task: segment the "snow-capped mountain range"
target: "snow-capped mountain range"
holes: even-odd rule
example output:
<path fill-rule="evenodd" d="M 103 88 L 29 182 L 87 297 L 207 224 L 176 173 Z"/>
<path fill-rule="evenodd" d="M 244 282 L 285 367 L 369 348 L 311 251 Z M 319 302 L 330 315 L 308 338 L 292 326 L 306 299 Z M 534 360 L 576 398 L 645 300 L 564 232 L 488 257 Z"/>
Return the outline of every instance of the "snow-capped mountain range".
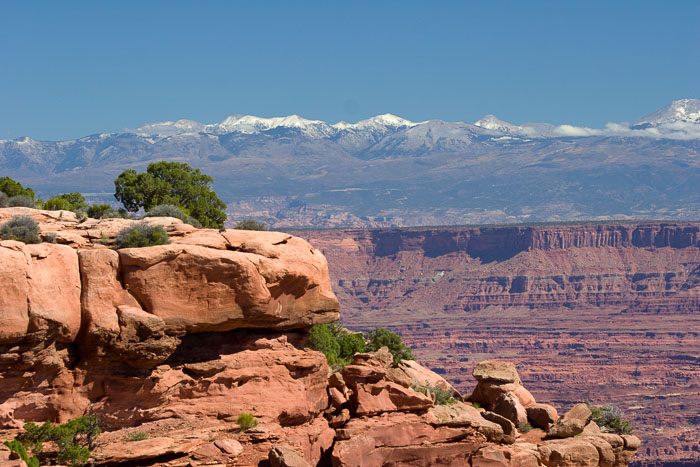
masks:
<path fill-rule="evenodd" d="M 222 135 L 234 133 L 247 134 L 257 134 L 277 129 L 295 129 L 308 137 L 317 138 L 332 138 L 341 136 L 345 133 L 357 133 L 368 132 L 377 135 L 428 124 L 436 121 L 413 122 L 391 114 L 383 114 L 352 124 L 344 122 L 331 124 L 318 120 L 309 120 L 296 115 L 282 117 L 264 118 L 248 115 L 232 115 L 218 123 L 204 124 L 189 120 L 181 120 L 146 124 L 134 129 L 126 129 L 120 132 L 150 138 L 163 138 L 181 135 L 204 133 L 214 135 Z M 677 139 L 693 139 L 700 138 L 700 99 L 681 99 L 673 102 L 666 107 L 644 117 L 632 125 L 617 123 L 610 123 L 603 129 L 597 129 L 567 125 L 557 126 L 545 123 L 526 123 L 518 125 L 503 121 L 492 115 L 488 115 L 475 122 L 473 126 L 491 132 L 494 137 L 505 136 L 528 138 L 579 137 L 592 136 L 632 136 Z M 460 125 L 460 123 L 452 123 L 447 125 Z"/>
<path fill-rule="evenodd" d="M 130 133 L 145 137 L 154 137 L 159 138 L 185 134 L 202 133 L 216 135 L 223 135 L 232 133 L 251 134 L 256 134 L 280 128 L 295 129 L 310 137 L 322 138 L 335 136 L 343 132 L 352 132 L 365 131 L 385 133 L 395 129 L 412 127 L 418 124 L 390 114 L 384 114 L 352 124 L 344 122 L 339 122 L 332 125 L 319 120 L 309 120 L 296 115 L 282 117 L 264 118 L 248 115 L 236 115 L 230 116 L 218 123 L 212 124 L 204 124 L 188 120 L 180 120 L 173 122 L 163 122 L 144 125 L 134 129 L 123 130 L 124 133 Z"/>
<path fill-rule="evenodd" d="M 72 191 L 94 194 L 93 201 L 113 201 L 113 181 L 124 169 L 144 170 L 150 162 L 165 160 L 185 162 L 214 177 L 217 194 L 230 205 L 230 218 L 253 217 L 273 227 L 289 225 L 343 226 L 427 225 L 604 218 L 700 219 L 700 100 L 683 98 L 632 123 L 610 123 L 601 129 L 542 123 L 512 124 L 489 114 L 473 123 L 436 121 L 413 122 L 387 113 L 355 123 L 329 123 L 295 116 L 268 118 L 234 115 L 212 125 L 189 120 L 146 124 L 134 129 L 88 136 L 75 140 L 54 142 L 23 138 L 0 141 L 0 176 L 9 176 L 33 188 L 42 197 Z"/>

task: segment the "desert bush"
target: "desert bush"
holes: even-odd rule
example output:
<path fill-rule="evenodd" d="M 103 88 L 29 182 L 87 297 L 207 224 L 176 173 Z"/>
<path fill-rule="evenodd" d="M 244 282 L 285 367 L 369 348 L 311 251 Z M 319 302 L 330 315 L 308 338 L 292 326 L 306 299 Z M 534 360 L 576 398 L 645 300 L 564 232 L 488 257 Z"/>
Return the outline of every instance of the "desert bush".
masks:
<path fill-rule="evenodd" d="M 533 429 L 533 427 L 530 423 L 526 422 L 519 424 L 518 429 L 521 433 L 527 433 Z"/>
<path fill-rule="evenodd" d="M 131 218 L 130 214 L 125 210 L 121 208 L 117 210 L 111 206 L 107 204 L 96 204 L 88 207 L 86 211 L 88 217 L 96 219 L 115 218 Z M 78 211 L 82 213 L 82 210 Z"/>
<path fill-rule="evenodd" d="M 402 343 L 401 337 L 395 333 L 383 328 L 378 328 L 369 332 L 367 336 L 368 338 L 367 350 L 372 352 L 386 346 L 394 357 L 393 361 L 393 365 L 397 367 L 401 360 L 413 360 L 412 350 Z"/>
<path fill-rule="evenodd" d="M 56 197 L 50 198 L 45 202 L 43 204 L 43 209 L 55 211 L 53 210 L 71 210 L 71 203 L 67 200 Z"/>
<path fill-rule="evenodd" d="M 481 405 L 480 404 L 476 402 L 472 402 L 472 406 L 476 409 L 480 409 L 481 407 Z"/>
<path fill-rule="evenodd" d="M 330 324 L 318 324 L 313 326 L 309 333 L 309 339 L 307 345 L 312 349 L 324 353 L 329 364 L 333 368 L 337 370 L 350 363 L 352 356 L 356 353 L 366 351 L 366 346 L 364 336 L 360 333 L 353 333 L 349 332 L 336 323 Z"/>
<path fill-rule="evenodd" d="M 17 435 L 13 441 L 6 441 L 4 444 L 26 462 L 29 467 L 39 467 L 39 457 L 43 449 L 43 442 L 53 442 L 57 447 L 55 462 L 72 466 L 79 466 L 85 464 L 89 458 L 97 437 L 102 431 L 99 421 L 96 416 L 83 416 L 58 426 L 53 425 L 48 421 L 41 425 L 30 422 L 24 425 L 24 432 Z"/>
<path fill-rule="evenodd" d="M 0 193 L 0 208 L 8 207 L 9 205 L 9 196 L 3 192 L 1 190 Z"/>
<path fill-rule="evenodd" d="M 202 226 L 200 222 L 192 217 L 182 209 L 177 206 L 168 204 L 164 204 L 162 205 L 156 206 L 147 212 L 144 217 L 172 217 L 180 219 L 180 220 L 197 228 L 201 228 Z"/>
<path fill-rule="evenodd" d="M 141 441 L 147 439 L 148 437 L 147 433 L 146 433 L 142 431 L 137 431 L 133 432 L 130 432 L 127 437 L 126 440 L 128 442 L 132 442 Z"/>
<path fill-rule="evenodd" d="M 17 195 L 9 198 L 8 203 L 9 207 L 27 207 L 34 208 L 36 207 L 36 203 L 32 197 L 25 195 Z"/>
<path fill-rule="evenodd" d="M 161 225 L 151 226 L 144 223 L 139 223 L 121 230 L 117 237 L 116 244 L 116 249 L 127 248 L 145 247 L 168 244 L 170 243 L 169 235 Z"/>
<path fill-rule="evenodd" d="M 615 406 L 610 405 L 594 406 L 588 404 L 589 408 L 592 412 L 591 419 L 600 427 L 602 432 L 609 432 L 621 434 L 630 434 L 633 432 L 630 421 L 623 419 L 623 414 L 622 410 Z"/>
<path fill-rule="evenodd" d="M 264 223 L 259 222 L 252 219 L 246 219 L 237 223 L 234 227 L 234 229 L 245 230 L 266 231 L 267 229 Z"/>
<path fill-rule="evenodd" d="M 38 222 L 31 217 L 26 215 L 24 216 L 14 216 L 0 227 L 0 238 L 7 240 L 14 240 L 30 244 L 42 243 L 39 234 L 40 231 Z"/>
<path fill-rule="evenodd" d="M 43 203 L 43 209 L 52 210 L 62 210 L 77 211 L 85 209 L 89 206 L 85 203 L 85 198 L 80 192 L 73 192 L 69 193 L 65 193 L 48 199 L 47 201 Z"/>
<path fill-rule="evenodd" d="M 241 432 L 244 432 L 253 427 L 257 426 L 258 423 L 253 414 L 244 412 L 242 412 L 237 419 L 237 423 L 239 426 Z"/>
<path fill-rule="evenodd" d="M 450 391 L 434 386 L 426 385 L 427 386 L 422 386 L 411 384 L 411 388 L 417 392 L 427 395 L 429 394 L 432 398 L 435 405 L 452 405 L 458 402 L 453 393 Z"/>

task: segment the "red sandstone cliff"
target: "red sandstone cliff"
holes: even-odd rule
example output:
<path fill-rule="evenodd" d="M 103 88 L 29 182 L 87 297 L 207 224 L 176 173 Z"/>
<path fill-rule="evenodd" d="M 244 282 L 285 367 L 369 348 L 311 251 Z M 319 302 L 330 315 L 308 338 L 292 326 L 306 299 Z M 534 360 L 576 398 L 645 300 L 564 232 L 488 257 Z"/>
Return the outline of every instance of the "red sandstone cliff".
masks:
<path fill-rule="evenodd" d="M 481 411 L 462 401 L 452 406 L 435 406 L 431 397 L 412 390 L 411 384 L 450 386 L 440 376 L 411 361 L 394 369 L 389 353 L 360 354 L 340 373 L 330 374 L 323 354 L 303 348 L 307 330 L 312 324 L 337 321 L 340 304 L 333 293 L 325 257 L 302 239 L 282 233 L 198 230 L 170 218 L 152 218 L 147 221 L 165 225 L 173 241 L 171 245 L 113 251 L 106 246 L 121 228 L 134 222 L 120 219 L 78 221 L 71 213 L 0 208 L 0 222 L 18 213 L 28 213 L 41 222 L 42 236 L 59 242 L 28 245 L 13 241 L 0 241 L 0 414 L 1 439 L 10 439 L 25 421 L 63 421 L 89 412 L 100 416 L 107 429 L 92 457 L 102 465 L 237 465 L 497 465 L 626 465 L 639 447 L 638 438 L 601 433 L 581 407 L 558 419 L 555 408 L 541 404 L 523 387 L 512 363 L 484 363 L 473 374 L 479 380 L 471 400 L 483 404 Z M 244 433 L 239 431 L 234 420 L 243 411 L 252 412 L 261 425 Z M 526 420 L 541 428 L 525 435 L 517 426 Z M 129 434 L 141 430 L 149 436 L 143 441 L 126 442 Z M 0 451 L 0 465 L 16 465 L 5 451 Z"/>
<path fill-rule="evenodd" d="M 471 390 L 472 380 L 464 377 L 482 359 L 497 357 L 517 362 L 524 380 L 536 396 L 568 407 L 584 400 L 618 405 L 631 417 L 644 443 L 638 459 L 649 463 L 679 462 L 700 463 L 700 322 L 700 224 L 690 223 L 518 227 L 297 231 L 328 257 L 333 287 L 343 305 L 343 323 L 353 330 L 384 326 L 399 332 L 414 349 L 419 358 L 465 391 Z"/>

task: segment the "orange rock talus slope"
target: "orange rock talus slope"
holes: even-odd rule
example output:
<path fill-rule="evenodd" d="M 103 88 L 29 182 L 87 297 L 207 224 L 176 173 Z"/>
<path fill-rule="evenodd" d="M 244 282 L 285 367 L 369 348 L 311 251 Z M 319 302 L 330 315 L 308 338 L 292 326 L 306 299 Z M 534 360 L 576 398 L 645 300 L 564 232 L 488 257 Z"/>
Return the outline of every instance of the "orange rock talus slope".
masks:
<path fill-rule="evenodd" d="M 343 305 L 342 321 L 348 328 L 360 330 L 383 325 L 401 334 L 421 361 L 454 383 L 460 390 L 471 391 L 472 381 L 467 376 L 479 360 L 501 357 L 517 363 L 526 384 L 537 397 L 567 408 L 581 401 L 618 405 L 632 421 L 643 443 L 636 460 L 663 465 L 664 461 L 700 464 L 700 223 L 585 225 L 521 227 L 297 231 L 328 257 L 333 287 Z"/>
<path fill-rule="evenodd" d="M 276 232 L 198 230 L 173 218 L 148 218 L 149 223 L 163 225 L 171 236 L 171 245 L 115 250 L 108 247 L 122 228 L 137 221 L 117 219 L 79 221 L 71 212 L 0 208 L 0 223 L 17 214 L 30 215 L 40 222 L 42 239 L 56 241 L 29 245 L 7 239 L 0 243 L 0 441 L 11 440 L 26 421 L 65 421 L 87 413 L 98 415 L 106 429 L 91 456 L 98 465 L 315 465 L 354 466 L 402 465 L 627 466 L 641 445 L 637 437 L 600 432 L 585 405 L 577 405 L 560 417 L 555 408 L 525 389 L 513 363 L 496 360 L 482 362 L 474 368 L 473 395 L 464 397 L 444 378 L 416 362 L 403 362 L 395 368 L 387 350 L 357 355 L 341 372 L 330 371 L 322 353 L 304 348 L 308 330 L 313 324 L 335 322 L 341 309 L 332 289 L 325 256 L 301 238 Z M 243 412 L 252 413 L 259 425 L 241 432 L 236 419 Z M 452 405 L 435 405 L 436 387 L 453 396 Z M 4 447 L 0 449 L 0 465 L 19 465 Z M 460 375 L 463 387 L 468 373 Z"/>

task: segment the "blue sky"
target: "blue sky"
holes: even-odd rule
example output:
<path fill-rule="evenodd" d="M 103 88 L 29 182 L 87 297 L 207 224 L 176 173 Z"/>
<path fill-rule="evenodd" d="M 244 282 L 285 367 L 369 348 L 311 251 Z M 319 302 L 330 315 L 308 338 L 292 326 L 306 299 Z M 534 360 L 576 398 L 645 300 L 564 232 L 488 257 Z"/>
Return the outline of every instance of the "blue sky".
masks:
<path fill-rule="evenodd" d="M 53 140 L 67 139 L 154 122 L 187 118 L 210 124 L 233 114 L 251 114 L 265 117 L 295 114 L 332 123 L 342 120 L 351 122 L 388 112 L 416 121 L 435 119 L 472 122 L 489 112 L 511 122 L 542 121 L 599 127 L 610 121 L 632 121 L 678 98 L 700 98 L 700 1 L 470 2 L 353 1 L 349 2 L 193 2 L 123 1 L 108 2 L 3 1 L 0 7 L 0 138 L 30 137 Z"/>

